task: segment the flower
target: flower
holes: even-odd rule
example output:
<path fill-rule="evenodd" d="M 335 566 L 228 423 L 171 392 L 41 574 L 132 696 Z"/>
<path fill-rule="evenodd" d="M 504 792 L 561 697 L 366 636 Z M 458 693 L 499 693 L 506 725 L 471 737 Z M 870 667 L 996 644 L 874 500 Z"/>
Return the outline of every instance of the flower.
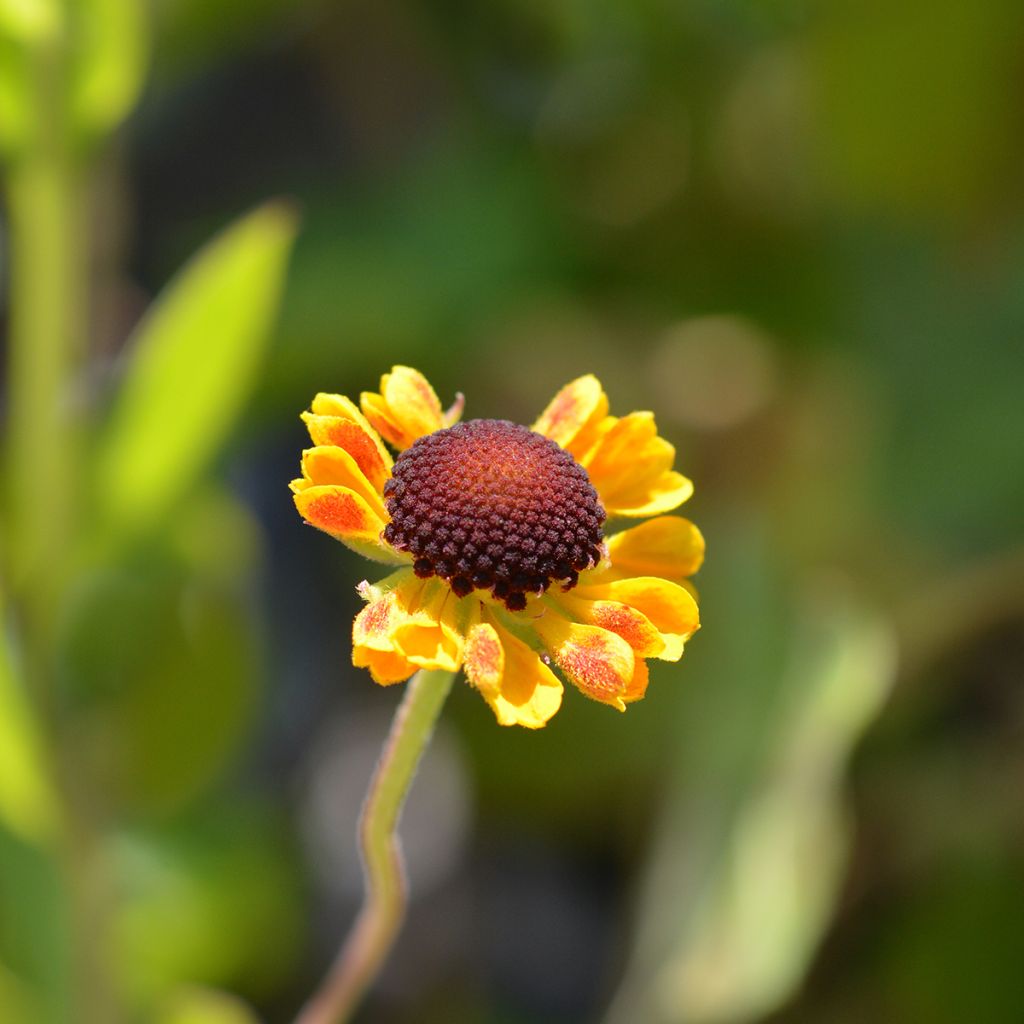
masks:
<path fill-rule="evenodd" d="M 414 369 L 398 365 L 381 378 L 380 393 L 362 393 L 359 405 L 340 395 L 319 393 L 303 417 L 314 445 L 302 453 L 302 477 L 290 484 L 302 518 L 368 558 L 397 567 L 384 580 L 357 588 L 366 603 L 353 624 L 353 660 L 383 686 L 403 681 L 420 669 L 463 671 L 503 724 L 541 728 L 559 708 L 564 688 L 553 667 L 589 697 L 622 710 L 645 695 L 648 658 L 678 661 L 688 638 L 700 627 L 696 595 L 688 579 L 703 562 L 704 539 L 690 520 L 667 514 L 691 496 L 692 483 L 673 469 L 675 449 L 658 434 L 651 412 L 612 417 L 602 385 L 590 374 L 561 389 L 531 428 L 489 419 L 461 422 L 462 396 L 445 412 L 429 382 Z M 644 519 L 642 523 L 604 536 L 606 519 Z"/>

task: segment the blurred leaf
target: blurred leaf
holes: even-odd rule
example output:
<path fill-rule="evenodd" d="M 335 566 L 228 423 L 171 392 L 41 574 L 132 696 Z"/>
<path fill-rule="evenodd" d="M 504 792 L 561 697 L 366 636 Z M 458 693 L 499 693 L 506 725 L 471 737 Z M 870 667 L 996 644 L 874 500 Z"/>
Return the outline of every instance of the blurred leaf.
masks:
<path fill-rule="evenodd" d="M 137 0 L 77 0 L 75 7 L 74 42 L 78 57 L 74 64 L 70 98 L 72 122 L 76 128 L 90 135 L 102 135 L 117 125 L 135 104 L 145 75 L 148 53 L 146 6 Z"/>
<path fill-rule="evenodd" d="M 284 378 L 303 394 L 312 380 L 353 370 L 356 361 L 370 369 L 380 363 L 379 351 L 403 351 L 411 359 L 416 349 L 437 368 L 461 358 L 467 324 L 519 305 L 524 297 L 556 287 L 573 269 L 562 223 L 546 191 L 546 184 L 535 162 L 490 140 L 477 149 L 451 148 L 403 173 L 397 181 L 381 180 L 341 195 L 337 189 L 310 197 L 309 226 L 296 253 L 296 276 L 282 317 L 281 342 L 272 355 L 276 388 Z M 466 371 L 461 369 L 448 371 L 459 380 Z"/>
<path fill-rule="evenodd" d="M 976 1021 L 986 1024 L 1018 1024 L 1024 1004 L 1024 977 L 1020 969 L 1021 922 L 1024 918 L 1024 866 L 1017 852 L 995 847 L 988 852 L 944 857 L 937 865 L 918 864 L 906 890 L 893 892 L 874 925 L 874 944 L 862 964 L 886 995 L 884 1019 L 947 1024 Z"/>
<path fill-rule="evenodd" d="M 0 820 L 15 833 L 28 841 L 41 842 L 52 836 L 57 822 L 56 799 L 45 771 L 31 709 L 15 672 L 6 641 L 6 635 L 0 625 Z"/>
<path fill-rule="evenodd" d="M 233 800 L 180 823 L 172 830 L 137 832 L 120 836 L 110 851 L 123 889 L 115 925 L 115 942 L 125 986 L 140 1006 L 161 1002 L 183 984 L 239 987 L 265 997 L 284 979 L 299 951 L 300 918 L 297 874 L 289 852 L 281 843 L 282 822 L 259 807 L 241 807 Z"/>
<path fill-rule="evenodd" d="M 153 1024 L 258 1024 L 258 1019 L 241 1001 L 230 995 L 212 990 L 197 988 L 188 988 L 177 992 L 164 1004 L 153 1019 Z"/>
<path fill-rule="evenodd" d="M 30 991 L 16 976 L 0 964 L 0 1019 L 6 1024 L 36 1024 L 40 1019 L 40 1011 Z"/>
<path fill-rule="evenodd" d="M 272 203 L 247 216 L 203 249 L 168 287 L 140 327 L 104 448 L 98 458 L 99 503 L 107 524 L 116 529 L 142 528 L 160 515 L 192 485 L 218 451 L 243 408 L 255 381 L 283 286 L 287 259 L 295 231 L 295 218 L 288 208 Z"/>
<path fill-rule="evenodd" d="M 11 37 L 23 42 L 33 41 L 53 35 L 61 25 L 61 11 L 57 0 L 0 0 L 0 35 Z"/>
<path fill-rule="evenodd" d="M 61 682 L 80 749 L 97 788 L 138 816 L 163 816 L 193 799 L 216 779 L 236 750 L 253 712 L 258 681 L 259 638 L 240 594 L 226 588 L 225 581 L 205 579 L 199 571 L 174 564 L 161 564 L 157 552 L 149 551 L 146 561 L 138 560 L 99 572 L 84 580 L 74 596 L 61 640 Z"/>
<path fill-rule="evenodd" d="M 847 832 L 842 799 L 842 778 L 851 749 L 888 694 L 894 671 L 893 643 L 889 626 L 836 585 L 809 587 L 795 608 L 777 623 L 778 611 L 758 607 L 757 590 L 773 594 L 776 610 L 780 591 L 762 575 L 764 583 L 746 596 L 719 603 L 713 586 L 702 603 L 722 635 L 740 629 L 747 671 L 773 675 L 772 683 L 757 683 L 757 674 L 704 681 L 720 693 L 711 697 L 712 717 L 694 717 L 695 707 L 686 708 L 691 733 L 698 720 L 707 743 L 682 735 L 679 773 L 651 870 L 635 959 L 609 1020 L 717 1024 L 752 1021 L 775 1009 L 800 981 L 829 921 L 845 863 Z M 759 573 L 757 550 L 744 570 L 749 576 Z M 777 657 L 771 653 L 771 633 L 783 641 Z M 740 668 L 728 657 L 717 666 L 719 671 Z M 735 577 L 727 581 L 743 593 Z"/>
<path fill-rule="evenodd" d="M 25 143 L 33 128 L 33 89 L 32 70 L 33 50 L 41 42 L 55 35 L 60 28 L 61 14 L 55 0 L 0 0 L 0 147 L 11 154 L 16 153 Z"/>
<path fill-rule="evenodd" d="M 211 3 L 207 0 L 174 0 L 174 3 L 161 3 L 156 9 L 160 46 L 156 55 L 158 74 L 161 67 L 169 66 L 178 75 L 198 74 L 204 64 L 220 61 L 258 45 L 260 41 L 287 26 L 289 17 L 302 16 L 302 10 L 316 9 L 324 0 L 249 0 L 243 5 L 219 3 Z"/>
<path fill-rule="evenodd" d="M 71 938 L 65 882 L 55 856 L 38 846 L 21 841 L 17 836 L 0 827 L 0 962 L 0 1019 L 6 1024 L 19 1018 L 6 1015 L 5 998 L 13 1001 L 15 1008 L 32 1008 L 26 1024 L 53 1024 L 70 1020 Z"/>
<path fill-rule="evenodd" d="M 1008 145 L 1015 139 L 1016 106 L 1010 99 L 1017 74 L 1022 7 L 1016 0 L 997 0 L 968 4 L 953 0 L 904 0 L 895 4 L 880 0 L 856 1 L 823 6 L 824 15 L 810 36 L 812 64 L 818 80 L 815 92 L 820 105 L 820 143 L 826 163 L 824 180 L 855 207 L 861 205 L 952 220 L 992 202 L 993 181 L 1013 157 Z"/>

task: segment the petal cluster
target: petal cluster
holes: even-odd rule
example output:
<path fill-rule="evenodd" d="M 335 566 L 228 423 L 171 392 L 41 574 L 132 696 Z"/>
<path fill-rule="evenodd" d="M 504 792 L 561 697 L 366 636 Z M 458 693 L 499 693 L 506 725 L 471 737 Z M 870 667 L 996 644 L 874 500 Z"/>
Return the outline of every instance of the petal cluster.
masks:
<path fill-rule="evenodd" d="M 379 583 L 359 586 L 366 604 L 353 624 L 353 662 L 381 685 L 404 681 L 421 668 L 463 672 L 503 725 L 543 726 L 559 708 L 564 688 L 557 672 L 588 696 L 622 710 L 645 695 L 648 678 L 646 659 L 679 660 L 689 637 L 700 627 L 695 592 L 687 580 L 703 561 L 704 541 L 695 524 L 668 514 L 692 494 L 692 483 L 673 469 L 675 449 L 659 435 L 651 412 L 614 417 L 600 382 L 591 374 L 571 382 L 557 394 L 530 429 L 568 452 L 586 474 L 609 517 L 645 520 L 608 536 L 600 563 L 579 573 L 575 588 L 539 589 L 511 608 L 487 591 L 464 592 L 438 576 L 422 579 L 413 569 L 413 554 L 387 543 L 389 516 L 384 494 L 395 464 L 384 443 L 403 453 L 420 438 L 451 428 L 462 412 L 462 396 L 446 412 L 428 381 L 413 368 L 398 366 L 381 378 L 380 391 L 362 393 L 359 405 L 340 395 L 318 394 L 303 417 L 314 445 L 302 454 L 302 476 L 290 485 L 301 517 L 366 557 L 399 567 Z"/>

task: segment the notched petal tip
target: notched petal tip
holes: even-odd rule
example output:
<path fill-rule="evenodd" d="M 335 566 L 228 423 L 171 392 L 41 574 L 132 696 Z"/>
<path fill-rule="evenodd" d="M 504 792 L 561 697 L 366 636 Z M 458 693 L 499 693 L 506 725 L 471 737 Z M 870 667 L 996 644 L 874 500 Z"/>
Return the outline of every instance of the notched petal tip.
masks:
<path fill-rule="evenodd" d="M 644 517 L 670 511 L 689 498 L 693 490 L 692 482 L 671 468 L 675 458 L 675 448 L 658 434 L 653 414 L 645 411 L 631 413 L 619 419 L 607 418 L 595 442 L 580 459 L 610 516 Z"/>
<path fill-rule="evenodd" d="M 329 404 L 320 400 L 325 396 L 319 395 L 314 400 L 312 412 L 304 412 L 302 416 L 314 446 L 330 446 L 342 449 L 350 455 L 373 488 L 380 493 L 391 472 L 393 461 L 376 432 L 369 422 L 350 401 L 334 402 L 342 396 L 326 396 L 332 400 Z"/>
<path fill-rule="evenodd" d="M 467 637 L 464 666 L 467 678 L 480 692 L 493 711 L 499 724 L 505 726 L 517 725 L 532 729 L 542 728 L 558 710 L 561 705 L 563 686 L 534 650 L 504 629 L 488 620 L 471 627 Z"/>
<path fill-rule="evenodd" d="M 309 485 L 292 490 L 294 504 L 305 522 L 323 531 L 364 557 L 387 564 L 409 564 L 409 556 L 395 550 L 385 543 L 382 537 L 384 522 L 380 516 L 359 494 L 341 485 Z"/>
<path fill-rule="evenodd" d="M 376 543 L 384 524 L 383 520 L 374 512 L 363 498 L 346 486 L 329 484 L 324 485 L 313 485 L 297 490 L 294 494 L 293 499 L 297 509 L 305 521 L 339 539 L 356 539 Z"/>
<path fill-rule="evenodd" d="M 408 447 L 419 437 L 432 433 L 449 425 L 434 389 L 422 374 L 411 367 L 395 365 L 389 373 L 382 375 L 379 393 L 365 392 L 360 395 L 360 405 L 367 419 L 393 447 L 400 451 Z"/>
<path fill-rule="evenodd" d="M 538 620 L 536 627 L 555 662 L 569 680 L 587 696 L 625 711 L 625 698 L 629 695 L 636 672 L 636 658 L 628 643 L 615 633 L 600 627 L 568 621 L 555 613 Z"/>
<path fill-rule="evenodd" d="M 579 457 L 588 445 L 590 436 L 607 414 L 608 400 L 598 379 L 592 373 L 578 378 L 563 387 L 556 395 L 534 423 L 533 430 L 546 436 Z"/>

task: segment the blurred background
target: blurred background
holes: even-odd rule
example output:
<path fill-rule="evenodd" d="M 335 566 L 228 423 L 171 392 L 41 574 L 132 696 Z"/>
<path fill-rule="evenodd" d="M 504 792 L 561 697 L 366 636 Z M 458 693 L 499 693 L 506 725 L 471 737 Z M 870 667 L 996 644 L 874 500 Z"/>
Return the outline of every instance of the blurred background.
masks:
<path fill-rule="evenodd" d="M 588 371 L 600 375 L 616 412 L 651 408 L 698 490 L 686 509 L 709 542 L 699 585 L 704 625 L 680 664 L 655 667 L 647 699 L 620 716 L 572 691 L 545 731 L 503 730 L 469 686 L 456 686 L 402 822 L 414 901 L 397 949 L 358 1020 L 474 1024 L 1018 1023 L 1024 1014 L 1024 345 L 1024 7 L 1015 0 L 694 0 L 330 2 L 326 0 L 0 0 L 0 149 L 3 155 L 3 521 L 0 550 L 0 1019 L 7 1024 L 234 1024 L 287 1022 L 322 973 L 358 907 L 361 885 L 353 825 L 398 695 L 349 665 L 355 586 L 372 568 L 299 521 L 286 488 L 307 440 L 298 415 L 318 389 L 357 395 L 397 362 L 421 368 L 447 404 L 463 390 L 467 415 L 531 421 L 561 384 Z"/>

